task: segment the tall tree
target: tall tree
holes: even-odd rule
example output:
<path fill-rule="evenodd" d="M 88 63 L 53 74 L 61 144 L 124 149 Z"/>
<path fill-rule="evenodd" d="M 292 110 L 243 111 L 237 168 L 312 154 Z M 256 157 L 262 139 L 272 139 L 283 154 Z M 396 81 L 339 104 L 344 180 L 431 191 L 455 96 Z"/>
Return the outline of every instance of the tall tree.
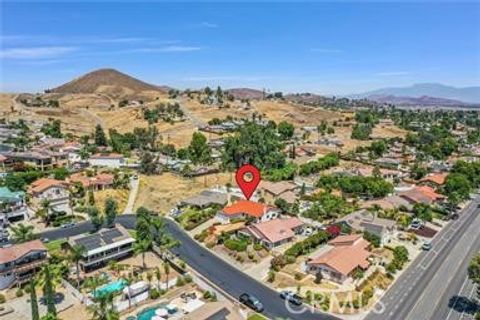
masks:
<path fill-rule="evenodd" d="M 47 309 L 47 313 L 51 314 L 55 316 L 57 315 L 55 304 L 55 287 L 54 285 L 52 265 L 47 264 L 42 267 L 43 285 L 43 292 Z"/>
<path fill-rule="evenodd" d="M 191 142 L 188 148 L 188 152 L 190 160 L 195 164 L 207 164 L 211 162 L 211 150 L 207 142 L 207 138 L 200 132 L 194 132 L 192 136 Z"/>
<path fill-rule="evenodd" d="M 278 124 L 277 130 L 283 140 L 287 140 L 293 137 L 294 131 L 294 127 L 292 124 L 285 121 L 283 121 Z"/>
<path fill-rule="evenodd" d="M 32 277 L 32 279 L 30 282 L 30 298 L 31 310 L 32 320 L 39 320 L 40 318 L 39 313 L 37 296 L 36 295 L 35 281 Z"/>
<path fill-rule="evenodd" d="M 99 211 L 97 207 L 91 206 L 89 207 L 87 207 L 86 211 L 93 225 L 95 230 L 99 230 L 102 226 L 104 221 L 103 216 L 101 216 Z"/>
<path fill-rule="evenodd" d="M 170 269 L 170 265 L 168 261 L 165 261 L 163 264 L 164 272 L 166 276 L 166 288 L 168 291 L 169 287 L 169 279 Z"/>
<path fill-rule="evenodd" d="M 86 248 L 80 245 L 76 245 L 72 247 L 71 246 L 69 260 L 75 263 L 76 267 L 77 283 L 77 289 L 81 288 L 80 287 L 80 268 L 79 263 L 80 261 L 84 256 L 86 252 Z"/>
<path fill-rule="evenodd" d="M 146 151 L 141 154 L 140 160 L 140 164 L 139 168 L 140 172 L 149 175 L 154 174 L 157 170 L 157 165 L 155 161 L 155 156 L 151 153 Z"/>
<path fill-rule="evenodd" d="M 107 146 L 107 139 L 104 131 L 101 125 L 99 124 L 97 124 L 95 128 L 94 137 L 95 145 L 98 146 Z"/>
<path fill-rule="evenodd" d="M 152 240 L 150 239 L 143 239 L 145 240 L 136 241 L 134 245 L 134 251 L 135 255 L 137 255 L 141 254 L 142 258 L 142 267 L 145 271 L 146 267 L 145 260 L 145 254 L 151 249 L 152 245 Z"/>
<path fill-rule="evenodd" d="M 87 307 L 87 309 L 92 316 L 91 320 L 119 320 L 120 317 L 118 312 L 115 309 L 113 305 L 113 293 L 108 293 L 95 298 L 94 301 L 95 303 Z"/>
<path fill-rule="evenodd" d="M 161 273 L 160 268 L 157 266 L 155 270 L 155 277 L 157 281 L 157 289 L 160 290 Z"/>
<path fill-rule="evenodd" d="M 33 233 L 33 231 L 34 227 L 30 225 L 25 225 L 21 223 L 20 223 L 16 226 L 12 225 L 11 228 L 15 242 L 20 243 L 26 242 L 34 239 L 35 237 Z"/>
<path fill-rule="evenodd" d="M 107 226 L 109 227 L 113 226 L 116 217 L 118 213 L 118 205 L 116 201 L 112 198 L 110 197 L 106 199 L 105 204 L 105 211 L 104 209 L 105 217 L 105 221 Z"/>

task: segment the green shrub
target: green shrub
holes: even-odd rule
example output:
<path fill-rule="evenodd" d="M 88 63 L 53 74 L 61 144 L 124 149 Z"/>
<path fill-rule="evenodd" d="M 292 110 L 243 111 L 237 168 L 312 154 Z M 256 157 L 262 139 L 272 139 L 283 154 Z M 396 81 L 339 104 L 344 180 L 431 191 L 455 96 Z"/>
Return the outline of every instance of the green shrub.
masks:
<path fill-rule="evenodd" d="M 193 280 L 191 276 L 189 275 L 185 275 L 184 278 L 185 283 L 191 283 Z"/>
<path fill-rule="evenodd" d="M 153 300 L 158 299 L 160 297 L 160 293 L 156 288 L 152 288 L 150 291 L 150 298 Z"/>
<path fill-rule="evenodd" d="M 253 245 L 253 249 L 256 251 L 259 251 L 263 249 L 263 247 L 260 243 L 256 243 Z"/>
<path fill-rule="evenodd" d="M 177 279 L 176 284 L 177 287 L 180 287 L 185 285 L 185 281 L 183 277 L 179 276 Z"/>
<path fill-rule="evenodd" d="M 246 240 L 242 239 L 229 239 L 225 241 L 224 246 L 233 251 L 242 252 L 246 251 L 248 244 L 248 243 Z"/>
<path fill-rule="evenodd" d="M 274 270 L 270 270 L 268 274 L 268 278 L 267 281 L 271 283 L 273 283 L 275 280 L 276 274 Z"/>
<path fill-rule="evenodd" d="M 16 297 L 18 297 L 18 298 L 23 296 L 24 294 L 22 289 L 18 289 L 16 292 Z"/>

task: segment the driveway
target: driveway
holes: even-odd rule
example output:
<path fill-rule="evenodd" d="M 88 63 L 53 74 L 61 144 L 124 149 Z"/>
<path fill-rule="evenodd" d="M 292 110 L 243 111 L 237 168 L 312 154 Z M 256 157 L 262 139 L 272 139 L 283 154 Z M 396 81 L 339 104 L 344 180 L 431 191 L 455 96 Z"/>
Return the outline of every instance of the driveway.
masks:
<path fill-rule="evenodd" d="M 137 197 L 139 186 L 139 178 L 135 179 L 132 178 L 130 181 L 130 189 L 128 201 L 126 206 L 123 212 L 123 214 L 132 214 L 133 212 L 135 201 Z"/>

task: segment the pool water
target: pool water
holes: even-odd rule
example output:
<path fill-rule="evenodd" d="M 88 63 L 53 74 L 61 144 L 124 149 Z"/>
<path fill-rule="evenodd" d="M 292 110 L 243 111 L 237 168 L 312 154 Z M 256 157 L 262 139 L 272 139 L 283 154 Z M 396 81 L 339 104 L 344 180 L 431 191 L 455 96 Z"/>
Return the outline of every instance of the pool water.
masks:
<path fill-rule="evenodd" d="M 153 307 L 151 307 L 146 309 L 137 314 L 137 320 L 151 320 L 155 315 L 156 308 L 157 309 L 165 306 L 167 304 L 161 304 Z"/>
<path fill-rule="evenodd" d="M 101 297 L 109 293 L 116 292 L 120 291 L 127 286 L 127 282 L 123 279 L 121 279 L 114 282 L 112 282 L 99 288 L 95 290 L 94 297 L 96 298 Z"/>

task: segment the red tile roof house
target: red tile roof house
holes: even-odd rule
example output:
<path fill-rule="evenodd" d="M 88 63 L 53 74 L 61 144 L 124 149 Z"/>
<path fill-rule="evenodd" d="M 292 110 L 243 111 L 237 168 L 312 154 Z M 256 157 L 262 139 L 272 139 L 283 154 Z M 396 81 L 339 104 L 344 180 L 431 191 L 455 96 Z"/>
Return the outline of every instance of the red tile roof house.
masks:
<path fill-rule="evenodd" d="M 448 175 L 448 172 L 444 172 L 442 173 L 438 173 L 430 174 L 420 180 L 420 184 L 422 185 L 426 185 L 436 189 L 437 188 L 441 187 L 445 182 Z"/>
<path fill-rule="evenodd" d="M 278 182 L 262 181 L 259 186 L 260 194 L 267 202 L 272 203 L 278 198 L 283 198 L 289 203 L 293 203 L 296 197 L 294 191 L 299 189 L 299 186 L 292 182 L 284 181 Z M 293 198 L 293 202 L 290 202 L 292 199 Z"/>
<path fill-rule="evenodd" d="M 96 154 L 91 156 L 88 160 L 89 164 L 92 166 L 106 167 L 115 168 L 119 168 L 125 165 L 126 163 L 124 156 L 120 154 L 114 153 L 98 153 Z"/>
<path fill-rule="evenodd" d="M 80 172 L 81 173 L 76 173 L 71 175 L 68 180 L 70 183 L 79 182 L 83 185 L 84 188 L 96 190 L 103 190 L 113 186 L 114 179 L 114 175 L 106 173 L 100 173 L 93 177 L 87 177 L 84 173 Z"/>
<path fill-rule="evenodd" d="M 338 283 L 343 284 L 350 281 L 353 281 L 352 276 L 357 269 L 366 270 L 370 265 L 369 257 L 373 255 L 367 249 L 370 244 L 359 234 L 340 236 L 328 242 L 328 244 L 333 247 L 317 256 L 309 259 L 306 264 L 307 272 L 316 275 L 320 273 L 323 278 Z"/>
<path fill-rule="evenodd" d="M 305 223 L 296 217 L 289 217 L 291 218 L 281 219 L 279 218 L 268 221 L 250 225 L 238 232 L 252 238 L 257 242 L 261 244 L 266 248 L 270 250 L 293 240 L 297 234 L 301 233 L 302 230 Z"/>
<path fill-rule="evenodd" d="M 434 189 L 428 186 L 417 186 L 410 190 L 399 193 L 399 196 L 405 199 L 413 204 L 417 203 L 421 203 L 431 205 L 443 201 L 446 197 L 440 194 L 436 193 Z"/>
<path fill-rule="evenodd" d="M 47 249 L 40 240 L 34 240 L 25 243 L 17 244 L 7 248 L 0 248 L 0 290 L 6 289 L 16 284 L 21 284 L 27 282 L 43 264 L 47 263 Z"/>
<path fill-rule="evenodd" d="M 218 212 L 215 218 L 222 223 L 230 223 L 232 219 L 247 218 L 253 218 L 255 222 L 261 222 L 268 221 L 273 219 L 278 218 L 281 210 L 277 208 L 268 205 L 247 200 L 240 200 L 228 206 L 227 206 Z"/>
<path fill-rule="evenodd" d="M 42 178 L 30 184 L 27 192 L 31 198 L 33 207 L 39 208 L 43 200 L 48 199 L 50 202 L 50 206 L 53 210 L 60 211 L 65 211 L 69 214 L 69 196 L 68 183 L 64 181 L 48 178 Z"/>

